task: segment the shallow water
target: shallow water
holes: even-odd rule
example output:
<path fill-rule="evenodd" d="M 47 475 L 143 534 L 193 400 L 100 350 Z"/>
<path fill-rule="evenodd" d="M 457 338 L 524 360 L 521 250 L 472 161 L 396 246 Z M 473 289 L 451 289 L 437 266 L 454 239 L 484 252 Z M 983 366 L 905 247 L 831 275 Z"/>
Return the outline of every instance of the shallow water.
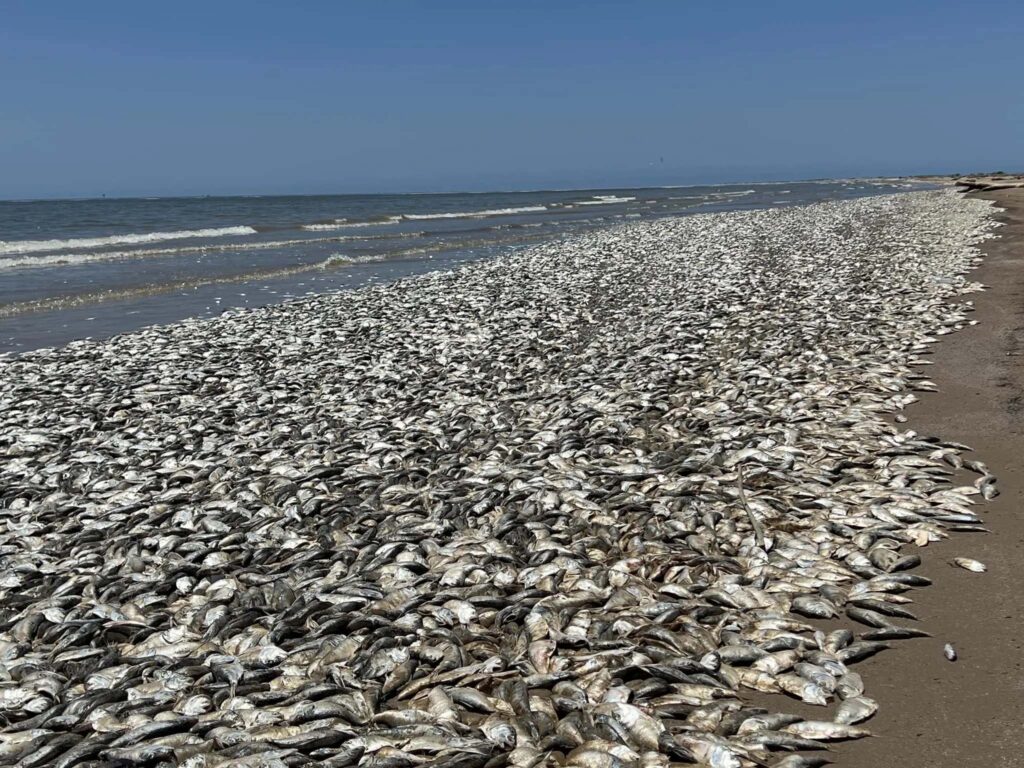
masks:
<path fill-rule="evenodd" d="M 493 256 L 519 247 L 625 221 L 720 211 L 796 205 L 831 199 L 846 199 L 922 187 L 902 181 L 838 181 L 662 188 L 422 195 L 369 195 L 115 199 L 0 202 L 0 353 L 61 345 L 77 338 L 103 338 L 144 326 L 215 315 L 229 308 L 275 303 L 295 297 L 347 289 Z"/>

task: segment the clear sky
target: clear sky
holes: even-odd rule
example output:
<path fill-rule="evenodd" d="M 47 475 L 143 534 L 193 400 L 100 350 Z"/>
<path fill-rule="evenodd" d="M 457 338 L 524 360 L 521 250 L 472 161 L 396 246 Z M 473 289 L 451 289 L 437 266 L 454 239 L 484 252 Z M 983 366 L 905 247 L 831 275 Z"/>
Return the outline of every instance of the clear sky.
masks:
<path fill-rule="evenodd" d="M 1024 2 L 1017 0 L 802 2 L 782 0 L 543 0 L 375 0 L 270 2 L 218 0 L 149 2 L 0 0 L 0 197 L 405 191 L 635 185 L 1024 168 Z"/>

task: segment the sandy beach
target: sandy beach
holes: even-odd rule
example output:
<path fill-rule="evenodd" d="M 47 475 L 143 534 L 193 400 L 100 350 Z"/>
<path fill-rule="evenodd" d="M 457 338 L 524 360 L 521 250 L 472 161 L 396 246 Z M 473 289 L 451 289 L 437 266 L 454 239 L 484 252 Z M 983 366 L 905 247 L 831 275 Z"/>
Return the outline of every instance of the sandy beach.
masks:
<path fill-rule="evenodd" d="M 1024 495 L 1024 209 L 1024 188 L 968 194 L 990 200 L 1006 211 L 996 216 L 1004 224 L 996 238 L 983 244 L 984 263 L 970 275 L 988 289 L 973 296 L 976 324 L 948 337 L 935 348 L 930 375 L 939 391 L 921 394 L 921 402 L 908 408 L 909 428 L 970 445 L 999 478 L 1000 495 L 984 506 L 985 525 L 993 532 L 932 544 L 919 571 L 935 580 L 935 585 L 915 596 L 925 626 L 934 638 L 914 640 L 864 663 L 865 671 L 876 683 L 872 690 L 883 710 L 872 727 L 879 737 L 846 744 L 836 754 L 839 765 L 862 767 L 884 765 L 943 767 L 1024 766 L 1024 737 L 1019 726 L 1024 720 L 1024 642 L 1021 630 L 1024 608 L 1020 571 L 1024 555 L 1024 519 L 1020 516 Z M 963 554 L 988 564 L 989 573 L 978 575 L 948 566 L 950 558 Z M 944 642 L 953 642 L 960 653 L 956 663 L 949 663 L 941 654 Z"/>
<path fill-rule="evenodd" d="M 3 759 L 22 765 L 232 765 L 545 766 L 800 765 L 784 751 L 819 751 L 846 765 L 1005 765 L 1019 717 L 1016 565 L 1021 544 L 1017 359 L 1019 206 L 993 231 L 991 205 L 944 190 L 626 224 L 532 247 L 517 254 L 378 286 L 38 351 L 2 363 L 2 546 Z M 988 573 L 949 567 L 954 556 L 982 561 Z"/>
<path fill-rule="evenodd" d="M 1018 99 L 1024 3 L 729 3 L 252 3 L 6 3 L 3 15 L 4 110 L 0 130 L 0 768 L 1024 768 L 1024 114 Z"/>

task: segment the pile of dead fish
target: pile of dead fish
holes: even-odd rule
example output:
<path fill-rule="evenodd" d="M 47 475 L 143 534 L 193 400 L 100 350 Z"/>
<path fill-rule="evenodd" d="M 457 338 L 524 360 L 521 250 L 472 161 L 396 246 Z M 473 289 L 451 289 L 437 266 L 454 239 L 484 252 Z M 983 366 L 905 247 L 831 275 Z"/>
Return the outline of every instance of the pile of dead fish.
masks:
<path fill-rule="evenodd" d="M 933 385 L 919 374 L 930 344 L 969 321 L 969 302 L 947 300 L 976 288 L 966 277 L 990 228 L 988 204 L 943 191 L 629 224 L 462 268 L 372 288 L 28 354 L 0 365 L 0 759 L 3 765 L 374 766 L 508 766 L 816 765 L 815 758 L 782 755 L 861 735 L 875 707 L 853 665 L 898 640 L 919 635 L 906 593 L 928 582 L 914 573 L 919 546 L 980 525 L 971 504 L 996 490 L 982 464 L 975 486 L 952 481 L 962 448 L 891 425 L 889 418 Z M 816 720 L 788 714 L 789 696 L 822 707 Z"/>

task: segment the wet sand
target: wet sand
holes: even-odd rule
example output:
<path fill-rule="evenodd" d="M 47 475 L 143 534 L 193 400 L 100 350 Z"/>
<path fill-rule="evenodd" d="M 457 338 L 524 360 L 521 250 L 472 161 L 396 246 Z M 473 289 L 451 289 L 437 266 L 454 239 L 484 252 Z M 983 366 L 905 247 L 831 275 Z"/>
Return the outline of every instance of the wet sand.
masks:
<path fill-rule="evenodd" d="M 921 402 L 909 407 L 907 428 L 968 444 L 999 478 L 1000 497 L 979 508 L 992 534 L 959 534 L 922 552 L 924 564 L 915 571 L 936 580 L 932 588 L 915 592 L 915 611 L 934 638 L 903 642 L 857 667 L 868 683 L 868 694 L 878 700 L 881 711 L 869 725 L 877 737 L 838 746 L 834 758 L 839 765 L 852 767 L 895 766 L 954 768 L 1024 766 L 1024 516 L 1024 203 L 1024 188 L 974 194 L 1007 209 L 999 215 L 999 238 L 984 242 L 985 262 L 970 275 L 990 289 L 973 295 L 977 323 L 935 345 L 934 366 L 921 370 L 940 387 L 937 393 L 920 393 Z M 989 573 L 975 574 L 948 565 L 954 556 L 975 557 L 988 565 Z M 952 664 L 943 657 L 942 646 L 949 641 L 958 649 L 959 660 Z"/>

